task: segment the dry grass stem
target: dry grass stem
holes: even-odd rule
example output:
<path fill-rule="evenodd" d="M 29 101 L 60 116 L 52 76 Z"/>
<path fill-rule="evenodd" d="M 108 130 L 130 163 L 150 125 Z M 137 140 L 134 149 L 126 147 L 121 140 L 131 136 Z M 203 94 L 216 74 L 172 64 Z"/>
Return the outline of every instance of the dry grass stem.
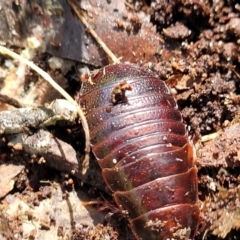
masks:
<path fill-rule="evenodd" d="M 85 116 L 81 108 L 80 107 L 72 97 L 62 88 L 54 81 L 48 73 L 44 71 L 32 62 L 23 57 L 7 48 L 2 46 L 0 46 L 0 53 L 7 55 L 19 61 L 20 62 L 25 64 L 35 71 L 47 81 L 65 98 L 71 103 L 75 105 L 77 109 L 77 111 L 80 117 L 85 134 L 85 139 L 86 137 L 85 144 L 85 158 L 83 162 L 84 166 L 83 168 L 85 172 L 86 172 L 89 165 L 90 142 L 90 136 L 88 124 Z"/>
<path fill-rule="evenodd" d="M 74 4 L 72 0 L 68 0 L 69 5 L 70 5 L 78 17 L 88 30 L 90 33 L 95 39 L 98 43 L 103 49 L 106 53 L 111 59 L 113 62 L 114 63 L 120 63 L 120 61 L 107 46 L 101 39 L 94 30 L 95 29 L 91 28 L 84 16 L 82 14 L 80 9 Z"/>

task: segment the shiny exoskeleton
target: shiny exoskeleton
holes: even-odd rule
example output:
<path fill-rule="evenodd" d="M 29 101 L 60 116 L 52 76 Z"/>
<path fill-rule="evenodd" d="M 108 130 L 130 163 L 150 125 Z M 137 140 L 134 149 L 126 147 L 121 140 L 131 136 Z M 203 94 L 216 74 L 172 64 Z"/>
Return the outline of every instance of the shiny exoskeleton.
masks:
<path fill-rule="evenodd" d="M 132 231 L 137 239 L 148 240 L 181 239 L 193 239 L 196 233 L 199 220 L 199 209 L 197 205 L 198 187 L 197 170 L 194 164 L 194 151 L 189 139 L 181 114 L 174 99 L 165 83 L 158 78 L 153 72 L 132 64 L 116 64 L 104 67 L 92 75 L 92 83 L 88 82 L 84 83 L 81 90 L 81 104 L 85 109 L 90 131 L 92 150 L 102 169 L 102 175 L 108 187 L 112 190 L 115 201 L 121 210 L 127 213 Z"/>

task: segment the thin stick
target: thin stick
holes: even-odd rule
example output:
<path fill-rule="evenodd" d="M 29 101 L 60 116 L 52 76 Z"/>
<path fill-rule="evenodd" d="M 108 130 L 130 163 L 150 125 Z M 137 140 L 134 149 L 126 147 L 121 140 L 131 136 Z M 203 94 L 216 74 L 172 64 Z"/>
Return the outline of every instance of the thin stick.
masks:
<path fill-rule="evenodd" d="M 25 64 L 35 71 L 47 81 L 65 98 L 71 103 L 75 105 L 77 109 L 77 111 L 80 117 L 85 134 L 85 139 L 86 137 L 85 144 L 85 158 L 83 162 L 83 169 L 87 170 L 89 163 L 90 143 L 90 136 L 88 124 L 84 114 L 82 110 L 73 98 L 62 88 L 50 77 L 50 75 L 37 66 L 32 62 L 19 55 L 7 48 L 2 46 L 0 46 L 0 53 L 7 55 Z"/>
<path fill-rule="evenodd" d="M 114 63 L 120 63 L 120 61 L 106 45 L 97 34 L 91 27 L 88 23 L 84 16 L 81 14 L 81 10 L 79 10 L 79 7 L 78 7 L 74 4 L 72 0 L 68 0 L 69 5 L 72 7 L 76 14 L 88 30 L 98 43 L 103 49 L 111 59 L 113 62 Z"/>
<path fill-rule="evenodd" d="M 21 108 L 22 106 L 16 99 L 8 97 L 8 96 L 1 94 L 0 95 L 0 101 L 9 105 L 11 105 L 15 107 L 16 108 Z"/>
<path fill-rule="evenodd" d="M 203 136 L 202 136 L 200 140 L 201 142 L 205 142 L 210 141 L 221 135 L 221 132 L 219 132 L 221 131 L 217 132 Z"/>
<path fill-rule="evenodd" d="M 235 73 L 238 78 L 240 78 L 240 74 L 235 70 L 235 66 L 231 65 L 229 65 L 229 68 Z"/>

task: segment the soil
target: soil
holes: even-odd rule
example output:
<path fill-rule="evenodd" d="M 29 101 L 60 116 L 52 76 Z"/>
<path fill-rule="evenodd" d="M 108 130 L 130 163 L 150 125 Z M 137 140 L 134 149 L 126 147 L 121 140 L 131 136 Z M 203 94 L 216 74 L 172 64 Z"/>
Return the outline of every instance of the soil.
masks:
<path fill-rule="evenodd" d="M 195 240 L 239 239 L 240 231 L 240 74 L 240 4 L 233 0 L 176 0 L 172 1 L 164 0 L 107 0 L 101 1 L 83 0 L 74 2 L 81 10 L 88 23 L 102 40 L 122 62 L 132 62 L 151 69 L 158 74 L 160 79 L 166 81 L 177 101 L 196 149 L 199 181 L 199 204 L 201 211 L 201 220 Z M 33 152 L 24 140 L 16 141 L 11 134 L 1 134 L 0 139 L 0 239 L 134 239 L 126 219 L 120 214 L 103 182 L 100 169 L 92 155 L 90 161 L 90 171 L 84 176 L 72 168 L 68 155 L 60 158 L 55 152 L 49 152 L 48 145 L 44 145 L 45 152 Z M 66 0 L 51 1 L 7 1 L 0 0 L 0 43 L 28 58 L 52 76 L 57 83 L 77 99 L 81 83 L 88 76 L 89 72 L 111 63 L 111 59 L 103 50 L 77 17 Z M 61 97 L 53 88 L 31 69 L 5 55 L 0 55 L 0 111 L 10 111 L 28 106 L 35 107 L 43 105 Z M 71 148 L 80 166 L 84 157 L 84 132 L 79 122 L 69 123 L 62 121 L 54 126 L 44 127 L 44 131 L 50 132 L 53 137 L 60 140 L 59 144 L 63 150 Z M 39 143 L 39 128 L 22 127 L 22 133 L 33 137 L 31 141 Z"/>

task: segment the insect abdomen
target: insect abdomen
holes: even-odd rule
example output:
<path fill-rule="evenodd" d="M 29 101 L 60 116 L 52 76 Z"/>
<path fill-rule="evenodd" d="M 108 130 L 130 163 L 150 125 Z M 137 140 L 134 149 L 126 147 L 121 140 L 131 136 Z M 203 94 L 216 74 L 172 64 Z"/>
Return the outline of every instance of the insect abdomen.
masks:
<path fill-rule="evenodd" d="M 117 64 L 105 67 L 92 76 L 93 86 L 89 83 L 84 83 L 81 92 L 81 104 L 85 107 L 87 112 L 86 117 L 89 124 L 92 147 L 93 152 L 102 168 L 102 175 L 108 187 L 113 191 L 115 200 L 120 209 L 128 213 L 131 228 L 137 239 L 149 240 L 193 238 L 196 232 L 199 219 L 199 209 L 196 204 L 198 192 L 197 187 L 197 170 L 194 164 L 194 156 L 193 147 L 189 142 L 188 137 L 182 117 L 177 105 L 165 83 L 157 78 L 153 73 L 136 65 L 126 64 Z"/>

